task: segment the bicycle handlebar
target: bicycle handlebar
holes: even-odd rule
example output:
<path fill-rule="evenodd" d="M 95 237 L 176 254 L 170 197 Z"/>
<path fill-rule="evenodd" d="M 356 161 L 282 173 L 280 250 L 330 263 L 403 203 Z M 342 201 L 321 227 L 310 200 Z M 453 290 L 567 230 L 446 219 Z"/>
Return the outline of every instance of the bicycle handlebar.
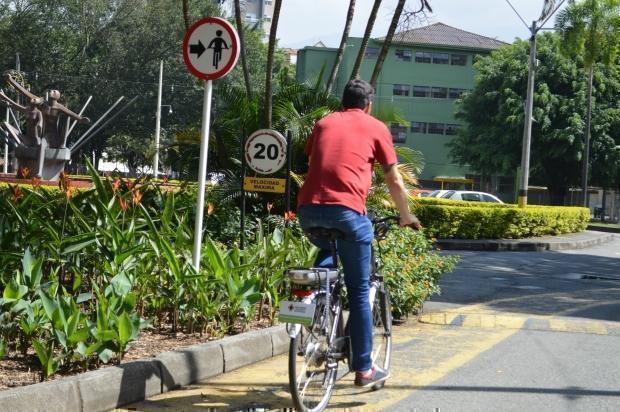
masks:
<path fill-rule="evenodd" d="M 393 221 L 399 223 L 400 221 L 400 215 L 391 215 L 386 217 L 376 218 L 371 218 L 374 230 L 375 238 L 382 239 L 386 237 L 389 231 L 390 227 L 389 223 Z M 414 230 L 418 230 L 422 227 L 418 224 L 416 227 L 414 224 L 406 226 Z"/>

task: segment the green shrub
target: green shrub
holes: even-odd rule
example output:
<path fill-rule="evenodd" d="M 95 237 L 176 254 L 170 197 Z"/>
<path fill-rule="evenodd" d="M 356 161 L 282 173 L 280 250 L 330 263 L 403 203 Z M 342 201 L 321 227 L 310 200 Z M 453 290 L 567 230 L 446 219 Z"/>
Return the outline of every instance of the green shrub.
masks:
<path fill-rule="evenodd" d="M 419 199 L 413 208 L 414 212 L 420 219 L 428 234 L 438 238 L 492 239 L 501 238 L 522 238 L 578 232 L 586 228 L 590 218 L 589 209 L 581 207 L 528 206 L 524 209 L 520 208 L 515 205 L 456 201 L 437 199 Z"/>

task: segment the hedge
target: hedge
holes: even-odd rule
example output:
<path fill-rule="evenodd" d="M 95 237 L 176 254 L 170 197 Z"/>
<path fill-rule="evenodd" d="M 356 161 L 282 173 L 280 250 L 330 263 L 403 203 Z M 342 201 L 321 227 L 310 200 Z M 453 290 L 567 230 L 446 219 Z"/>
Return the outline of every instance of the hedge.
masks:
<path fill-rule="evenodd" d="M 413 210 L 431 236 L 439 238 L 490 239 L 507 238 L 511 239 L 543 236 L 577 232 L 585 230 L 590 219 L 590 210 L 584 207 L 528 206 L 524 209 L 510 204 L 483 203 L 423 198 L 416 200 Z"/>

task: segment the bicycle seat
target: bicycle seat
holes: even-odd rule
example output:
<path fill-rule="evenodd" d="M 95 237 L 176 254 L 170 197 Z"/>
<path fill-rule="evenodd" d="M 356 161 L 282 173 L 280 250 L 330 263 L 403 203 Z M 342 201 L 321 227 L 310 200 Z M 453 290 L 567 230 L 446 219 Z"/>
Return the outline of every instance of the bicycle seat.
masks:
<path fill-rule="evenodd" d="M 325 240 L 334 241 L 338 239 L 344 239 L 345 237 L 344 233 L 338 229 L 333 228 L 317 227 L 313 227 L 306 230 L 305 229 L 305 233 L 309 238 L 319 240 Z"/>

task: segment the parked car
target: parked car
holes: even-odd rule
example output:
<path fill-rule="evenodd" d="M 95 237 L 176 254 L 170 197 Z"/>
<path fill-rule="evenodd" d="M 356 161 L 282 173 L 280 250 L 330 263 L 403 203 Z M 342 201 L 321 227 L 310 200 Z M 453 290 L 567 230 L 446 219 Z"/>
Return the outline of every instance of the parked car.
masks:
<path fill-rule="evenodd" d="M 432 192 L 430 196 L 435 197 L 447 199 L 457 200 L 472 201 L 481 202 L 504 203 L 500 199 L 493 195 L 488 193 L 475 191 L 467 191 L 445 190 L 437 190 L 436 193 Z"/>

